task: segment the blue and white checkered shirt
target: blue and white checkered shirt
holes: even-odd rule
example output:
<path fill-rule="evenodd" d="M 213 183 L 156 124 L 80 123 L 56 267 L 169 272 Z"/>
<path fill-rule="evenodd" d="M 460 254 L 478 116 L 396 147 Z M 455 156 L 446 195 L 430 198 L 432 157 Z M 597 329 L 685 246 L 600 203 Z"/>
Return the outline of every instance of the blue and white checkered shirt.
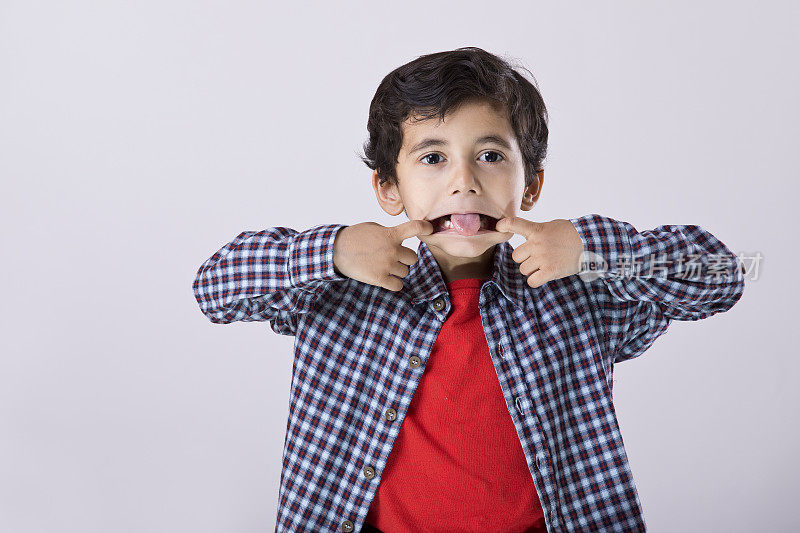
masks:
<path fill-rule="evenodd" d="M 613 364 L 640 356 L 674 320 L 699 320 L 731 308 L 743 294 L 744 275 L 737 257 L 719 240 L 697 225 L 665 225 L 640 233 L 629 223 L 593 214 L 571 219 L 588 254 L 605 262 L 605 270 L 588 278 L 581 273 L 531 288 L 510 255 L 513 249 L 507 241 L 496 245 L 490 277 L 480 286 L 480 314 L 491 357 L 545 515 L 548 532 L 599 531 L 631 532 L 645 530 L 644 518 L 612 402 Z M 202 264 L 192 286 L 201 310 L 212 322 L 267 321 L 276 333 L 295 336 L 289 417 L 284 448 L 276 531 L 360 531 L 415 390 L 424 373 L 437 335 L 452 306 L 439 266 L 425 243 L 419 245 L 417 258 L 398 293 L 344 277 L 334 271 L 333 242 L 342 224 L 327 224 L 299 232 L 285 226 L 241 233 Z"/>

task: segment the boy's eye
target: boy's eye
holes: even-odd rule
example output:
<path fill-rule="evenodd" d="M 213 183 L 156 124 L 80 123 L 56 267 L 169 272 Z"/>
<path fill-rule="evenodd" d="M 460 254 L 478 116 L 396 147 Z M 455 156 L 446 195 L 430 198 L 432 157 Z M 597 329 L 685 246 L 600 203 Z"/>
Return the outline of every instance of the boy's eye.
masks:
<path fill-rule="evenodd" d="M 481 157 L 485 155 L 492 154 L 498 157 L 498 158 L 502 158 L 503 156 L 497 152 L 493 151 L 488 151 L 482 154 L 481 153 Z M 495 160 L 489 160 L 491 161 L 486 161 L 489 162 L 498 162 Z"/>
<path fill-rule="evenodd" d="M 437 160 L 432 162 L 429 158 L 434 157 L 441 157 L 440 154 L 435 153 L 431 153 L 426 155 L 421 158 L 421 161 L 426 162 L 426 164 L 436 164 Z"/>

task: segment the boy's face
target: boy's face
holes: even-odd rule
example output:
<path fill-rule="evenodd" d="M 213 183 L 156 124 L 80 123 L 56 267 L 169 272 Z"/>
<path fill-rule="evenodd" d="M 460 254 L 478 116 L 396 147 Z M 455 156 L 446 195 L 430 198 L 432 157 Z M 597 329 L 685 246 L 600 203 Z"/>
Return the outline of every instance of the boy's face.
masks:
<path fill-rule="evenodd" d="M 382 208 L 393 216 L 405 210 L 409 219 L 427 219 L 433 223 L 435 233 L 418 238 L 428 244 L 436 259 L 450 266 L 489 259 L 491 251 L 496 244 L 510 239 L 514 234 L 494 231 L 494 223 L 505 216 L 517 216 L 520 210 L 529 210 L 538 197 L 543 179 L 543 172 L 539 173 L 530 186 L 526 188 L 523 161 L 515 135 L 507 117 L 501 109 L 486 101 L 468 101 L 440 121 L 438 117 L 417 122 L 406 121 L 402 124 L 403 140 L 396 167 L 399 185 L 379 184 L 377 172 L 373 173 L 373 185 Z M 465 231 L 440 226 L 440 217 L 452 213 L 480 213 L 490 217 L 458 217 L 458 222 L 476 224 L 476 218 L 480 219 L 480 228 L 475 234 L 475 228 Z"/>

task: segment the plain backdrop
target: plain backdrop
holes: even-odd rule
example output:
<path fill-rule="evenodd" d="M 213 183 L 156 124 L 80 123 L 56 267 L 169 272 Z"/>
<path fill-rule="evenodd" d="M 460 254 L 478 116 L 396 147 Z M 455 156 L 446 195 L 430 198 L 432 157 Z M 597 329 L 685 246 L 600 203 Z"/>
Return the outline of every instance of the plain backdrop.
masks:
<path fill-rule="evenodd" d="M 365 138 L 369 103 L 382 76 L 422 54 L 473 45 L 517 61 L 533 72 L 550 113 L 550 142 L 541 201 L 527 216 L 535 222 L 598 213 L 632 223 L 640 231 L 662 224 L 699 224 L 737 253 L 762 253 L 757 279 L 748 279 L 742 299 L 729 311 L 698 322 L 674 323 L 644 356 L 616 366 L 613 400 L 650 532 L 796 532 L 798 417 L 797 237 L 794 230 L 798 185 L 800 11 L 796 2 L 440 2 L 286 3 L 226 1 L 1 1 L 0 6 L 0 131 L 2 320 L 0 327 L 0 532 L 263 533 L 274 529 L 292 360 L 292 338 L 275 334 L 266 322 L 212 324 L 199 310 L 191 288 L 199 264 L 242 231 L 282 225 L 300 230 L 324 223 L 403 223 L 380 210 L 370 186 L 370 171 L 357 157 Z"/>

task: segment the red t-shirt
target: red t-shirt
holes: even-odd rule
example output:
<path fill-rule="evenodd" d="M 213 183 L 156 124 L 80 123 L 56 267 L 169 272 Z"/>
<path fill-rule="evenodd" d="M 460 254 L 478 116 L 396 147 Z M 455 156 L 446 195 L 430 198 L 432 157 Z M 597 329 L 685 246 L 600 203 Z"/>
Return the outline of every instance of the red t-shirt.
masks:
<path fill-rule="evenodd" d="M 385 533 L 399 533 L 413 531 L 483 531 L 545 533 L 543 511 L 489 353 L 478 306 L 480 288 L 486 280 L 471 278 L 447 282 L 452 310 L 442 327 L 390 454 L 376 493 L 365 521 Z"/>

